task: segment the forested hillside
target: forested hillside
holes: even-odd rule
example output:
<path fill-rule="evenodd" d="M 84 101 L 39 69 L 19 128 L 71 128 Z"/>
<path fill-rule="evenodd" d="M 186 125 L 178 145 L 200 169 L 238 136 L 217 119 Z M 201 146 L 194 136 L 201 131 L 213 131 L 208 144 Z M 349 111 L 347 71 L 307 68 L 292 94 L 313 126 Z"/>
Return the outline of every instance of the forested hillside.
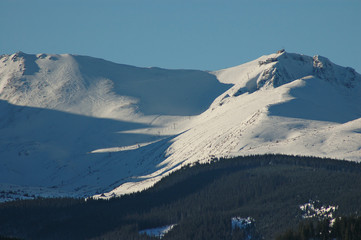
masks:
<path fill-rule="evenodd" d="M 163 179 L 153 187 L 145 191 L 108 200 L 58 199 L 41 199 L 11 202 L 0 204 L 0 235 L 30 239 L 153 239 L 145 234 L 139 234 L 140 230 L 176 224 L 162 239 L 208 239 L 247 239 L 250 233 L 254 239 L 272 239 L 289 229 L 295 228 L 306 217 L 300 206 L 315 200 L 320 206 L 336 206 L 332 217 L 355 215 L 361 211 L 361 167 L 358 163 L 320 158 L 279 155 L 261 155 L 226 159 L 214 159 L 210 164 L 200 164 L 190 167 L 185 167 Z M 232 217 L 250 218 L 254 219 L 253 227 L 248 233 L 243 229 L 232 229 L 231 222 Z"/>
<path fill-rule="evenodd" d="M 301 222 L 296 230 L 289 229 L 275 239 L 278 240 L 306 240 L 310 239 L 317 240 L 357 240 L 361 239 L 361 216 L 352 216 L 350 217 L 343 217 L 337 218 L 335 222 L 331 223 L 330 221 L 326 219 L 315 221 L 309 221 L 311 220 Z"/>

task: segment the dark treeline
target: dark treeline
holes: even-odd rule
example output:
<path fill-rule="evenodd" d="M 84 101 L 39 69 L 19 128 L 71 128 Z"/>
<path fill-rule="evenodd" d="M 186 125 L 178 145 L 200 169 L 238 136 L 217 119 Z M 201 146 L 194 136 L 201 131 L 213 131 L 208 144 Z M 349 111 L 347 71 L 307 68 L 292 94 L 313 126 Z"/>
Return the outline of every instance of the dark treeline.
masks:
<path fill-rule="evenodd" d="M 237 216 L 254 218 L 256 231 L 252 233 L 255 238 L 273 239 L 280 233 L 296 227 L 302 220 L 302 213 L 298 206 L 311 200 L 319 200 L 321 203 L 340 206 L 336 212 L 338 216 L 354 214 L 361 210 L 361 164 L 344 161 L 311 157 L 301 157 L 281 155 L 259 155 L 226 159 L 215 159 L 210 163 L 184 167 L 164 178 L 153 187 L 145 191 L 108 200 L 58 199 L 41 199 L 17 201 L 0 204 L 0 235 L 31 239 L 153 239 L 144 235 L 138 235 L 140 230 L 174 224 L 178 224 L 162 239 L 209 239 L 244 239 L 246 234 L 239 231 L 232 231 L 231 218 Z"/>
<path fill-rule="evenodd" d="M 22 240 L 18 238 L 9 237 L 1 236 L 0 234 L 0 240 Z"/>
<path fill-rule="evenodd" d="M 307 240 L 311 239 L 316 240 L 361 240 L 361 217 L 357 216 L 353 216 L 351 217 L 343 217 L 337 218 L 333 224 L 330 224 L 330 221 L 327 219 L 316 221 L 304 221 L 300 223 L 297 230 L 293 230 L 291 229 L 286 231 L 275 239 L 278 240 Z"/>

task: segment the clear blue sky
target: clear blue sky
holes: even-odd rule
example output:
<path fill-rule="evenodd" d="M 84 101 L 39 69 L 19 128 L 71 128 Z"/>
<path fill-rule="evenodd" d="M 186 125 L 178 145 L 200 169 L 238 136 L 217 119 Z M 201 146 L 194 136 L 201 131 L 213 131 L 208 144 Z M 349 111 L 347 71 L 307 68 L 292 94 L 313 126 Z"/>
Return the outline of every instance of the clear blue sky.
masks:
<path fill-rule="evenodd" d="M 351 66 L 361 73 L 361 0 L 355 0 L 228 0 L 126 0 L 0 0 L 0 54 L 9 54 L 20 50 L 27 53 L 68 53 L 86 55 L 107 59 L 115 62 L 139 66 L 156 66 L 166 68 L 184 68 L 208 70 L 216 70 L 237 65 L 284 48 L 289 52 L 295 52 L 313 56 L 317 54 L 327 57 L 332 61 L 343 66 Z"/>

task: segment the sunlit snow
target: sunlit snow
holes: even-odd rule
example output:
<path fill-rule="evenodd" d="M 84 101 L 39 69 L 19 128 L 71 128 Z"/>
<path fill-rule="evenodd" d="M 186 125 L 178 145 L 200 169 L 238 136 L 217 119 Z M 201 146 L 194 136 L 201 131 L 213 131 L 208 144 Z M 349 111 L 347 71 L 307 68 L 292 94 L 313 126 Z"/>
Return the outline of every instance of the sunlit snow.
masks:
<path fill-rule="evenodd" d="M 284 52 L 263 56 L 251 62 L 238 66 L 213 72 L 190 70 L 169 70 L 157 68 L 141 68 L 113 63 L 100 59 L 66 54 L 60 55 L 42 54 L 32 55 L 19 52 L 11 55 L 1 55 L 0 61 L 0 186 L 13 186 L 12 193 L 20 192 L 19 196 L 41 195 L 48 189 L 48 196 L 64 195 L 86 197 L 92 196 L 105 198 L 141 190 L 151 186 L 164 176 L 186 164 L 209 161 L 211 158 L 254 154 L 277 153 L 318 156 L 361 161 L 361 76 L 352 69 L 335 65 L 326 58 L 318 56 L 312 57 Z M 6 192 L 7 187 L 1 187 L 0 191 Z"/>
<path fill-rule="evenodd" d="M 333 219 L 333 215 L 334 213 L 338 208 L 338 206 L 334 206 L 328 205 L 329 206 L 321 205 L 319 201 L 315 201 L 311 200 L 309 202 L 299 206 L 301 211 L 303 212 L 302 218 L 309 218 L 328 219 Z M 319 205 L 321 206 L 317 206 L 318 205 Z"/>

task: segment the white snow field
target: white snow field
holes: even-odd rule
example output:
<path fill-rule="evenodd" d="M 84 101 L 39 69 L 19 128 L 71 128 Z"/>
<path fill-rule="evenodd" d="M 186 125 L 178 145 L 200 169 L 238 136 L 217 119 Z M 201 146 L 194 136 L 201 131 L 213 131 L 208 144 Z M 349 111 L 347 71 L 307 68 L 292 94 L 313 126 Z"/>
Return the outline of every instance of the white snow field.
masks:
<path fill-rule="evenodd" d="M 339 66 L 320 56 L 312 57 L 281 51 L 239 66 L 212 72 L 192 70 L 169 70 L 157 68 L 141 68 L 118 64 L 95 58 L 72 55 L 26 54 L 21 52 L 0 57 L 0 197 L 2 201 L 18 198 L 64 196 L 107 198 L 148 188 L 164 176 L 186 164 L 191 164 L 198 161 L 205 162 L 216 157 L 271 153 L 306 155 L 361 161 L 361 76 L 352 69 Z"/>

